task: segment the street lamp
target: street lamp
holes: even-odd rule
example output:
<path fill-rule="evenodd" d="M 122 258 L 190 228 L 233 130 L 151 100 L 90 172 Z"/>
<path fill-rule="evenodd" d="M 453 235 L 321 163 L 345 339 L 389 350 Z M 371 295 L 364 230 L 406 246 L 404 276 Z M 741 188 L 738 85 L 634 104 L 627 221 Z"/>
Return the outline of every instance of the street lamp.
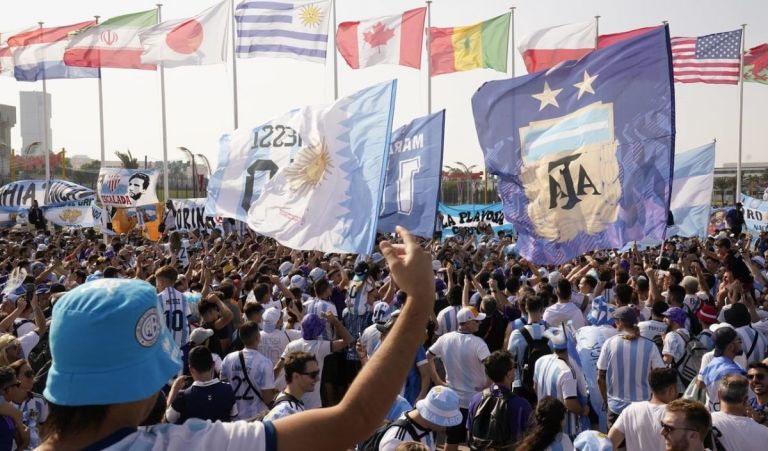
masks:
<path fill-rule="evenodd" d="M 209 181 L 212 175 L 212 172 L 210 163 L 208 159 L 205 155 L 201 154 L 197 154 L 197 157 L 201 159 L 204 163 L 207 171 L 207 176 Z M 201 183 L 201 187 L 202 189 L 202 185 Z M 206 187 L 207 189 L 207 185 L 206 183 Z"/>
<path fill-rule="evenodd" d="M 188 149 L 186 147 L 180 146 L 178 148 L 186 153 L 191 161 L 192 167 L 193 191 L 193 198 L 197 198 L 197 178 L 195 158 L 194 154 Z"/>

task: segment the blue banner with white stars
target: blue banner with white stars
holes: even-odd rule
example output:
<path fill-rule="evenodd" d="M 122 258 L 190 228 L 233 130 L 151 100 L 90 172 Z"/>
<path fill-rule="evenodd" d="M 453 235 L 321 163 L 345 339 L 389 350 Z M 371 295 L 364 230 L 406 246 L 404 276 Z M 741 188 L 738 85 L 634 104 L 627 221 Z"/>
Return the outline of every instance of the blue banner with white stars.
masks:
<path fill-rule="evenodd" d="M 645 238 L 664 239 L 671 191 L 674 149 L 674 98 L 669 29 L 663 26 L 636 37 L 590 53 L 578 61 L 568 61 L 552 69 L 516 78 L 485 83 L 472 98 L 475 122 L 487 169 L 500 177 L 499 190 L 507 220 L 513 223 L 519 235 L 517 247 L 525 258 L 540 264 L 560 264 L 588 251 L 621 247 L 624 243 Z"/>

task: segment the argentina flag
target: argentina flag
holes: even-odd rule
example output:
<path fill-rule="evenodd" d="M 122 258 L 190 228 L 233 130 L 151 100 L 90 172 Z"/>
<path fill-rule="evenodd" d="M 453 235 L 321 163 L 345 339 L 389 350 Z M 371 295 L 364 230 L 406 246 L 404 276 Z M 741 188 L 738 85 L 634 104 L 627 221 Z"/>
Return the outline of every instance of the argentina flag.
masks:
<path fill-rule="evenodd" d="M 670 207 L 675 223 L 667 229 L 667 236 L 700 237 L 706 236 L 709 219 L 711 201 L 714 179 L 715 151 L 715 142 L 676 155 Z"/>
<path fill-rule="evenodd" d="M 328 37 L 329 18 L 331 2 L 327 1 L 304 3 L 291 3 L 271 1 L 249 1 L 245 0 L 236 7 L 235 15 L 237 39 L 236 44 L 236 55 L 241 58 L 260 57 L 285 57 L 322 63 L 325 62 Z"/>
<path fill-rule="evenodd" d="M 487 170 L 499 177 L 499 193 L 503 201 L 505 216 L 518 233 L 517 250 L 534 263 L 560 264 L 588 251 L 621 247 L 624 243 L 649 237 L 664 239 L 671 192 L 674 148 L 674 97 L 668 27 L 659 27 L 642 35 L 590 53 L 578 61 L 569 61 L 549 70 L 511 79 L 487 82 L 472 97 L 475 123 Z"/>

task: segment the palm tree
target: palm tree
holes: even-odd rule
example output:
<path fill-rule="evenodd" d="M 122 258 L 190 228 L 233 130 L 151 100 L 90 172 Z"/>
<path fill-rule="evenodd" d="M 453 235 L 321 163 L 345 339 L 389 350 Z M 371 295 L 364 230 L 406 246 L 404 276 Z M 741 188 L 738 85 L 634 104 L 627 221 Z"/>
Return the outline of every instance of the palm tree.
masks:
<path fill-rule="evenodd" d="M 468 196 L 470 200 L 469 203 L 474 203 L 474 198 L 473 194 L 474 190 L 472 188 L 472 172 L 476 165 L 467 166 L 467 165 L 461 162 L 454 162 L 458 167 L 459 171 L 460 171 L 465 175 L 466 179 L 466 183 Z"/>
<path fill-rule="evenodd" d="M 716 190 L 720 191 L 721 197 L 721 206 L 725 206 L 725 192 L 729 189 L 735 188 L 735 184 L 736 180 L 735 177 L 716 177 L 714 180 L 714 186 Z"/>
<path fill-rule="evenodd" d="M 130 150 L 125 151 L 127 152 L 115 151 L 115 154 L 121 162 L 124 169 L 139 169 L 139 164 L 137 158 L 133 157 Z"/>
<path fill-rule="evenodd" d="M 744 175 L 744 181 L 742 190 L 749 196 L 753 196 L 757 190 L 760 183 L 760 177 L 757 175 Z"/>
<path fill-rule="evenodd" d="M 449 174 L 461 174 L 462 170 L 458 168 L 447 165 L 446 164 L 445 168 Z M 458 187 L 459 187 L 459 183 L 458 179 L 459 178 L 455 179 L 455 183 L 457 195 L 456 200 L 457 204 L 461 204 L 462 203 L 459 190 Z"/>

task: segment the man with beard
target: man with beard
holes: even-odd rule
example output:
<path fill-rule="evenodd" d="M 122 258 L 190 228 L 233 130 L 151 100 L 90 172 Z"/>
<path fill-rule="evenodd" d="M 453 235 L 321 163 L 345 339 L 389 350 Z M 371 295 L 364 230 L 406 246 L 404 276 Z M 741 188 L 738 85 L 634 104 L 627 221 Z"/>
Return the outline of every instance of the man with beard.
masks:
<path fill-rule="evenodd" d="M 148 188 L 149 187 L 150 179 L 149 175 L 142 173 L 136 173 L 129 178 L 127 192 L 128 194 L 134 202 L 139 200 Z"/>
<path fill-rule="evenodd" d="M 755 421 L 768 427 L 768 365 L 762 362 L 757 363 L 750 363 L 748 368 L 747 377 L 749 383 L 749 387 L 756 396 L 757 400 L 756 407 L 754 408 L 752 416 Z"/>
<path fill-rule="evenodd" d="M 667 404 L 667 409 L 661 424 L 661 434 L 664 438 L 666 451 L 705 451 L 704 440 L 711 429 L 712 422 L 710 414 L 703 405 L 695 401 L 683 399 L 678 399 Z"/>

